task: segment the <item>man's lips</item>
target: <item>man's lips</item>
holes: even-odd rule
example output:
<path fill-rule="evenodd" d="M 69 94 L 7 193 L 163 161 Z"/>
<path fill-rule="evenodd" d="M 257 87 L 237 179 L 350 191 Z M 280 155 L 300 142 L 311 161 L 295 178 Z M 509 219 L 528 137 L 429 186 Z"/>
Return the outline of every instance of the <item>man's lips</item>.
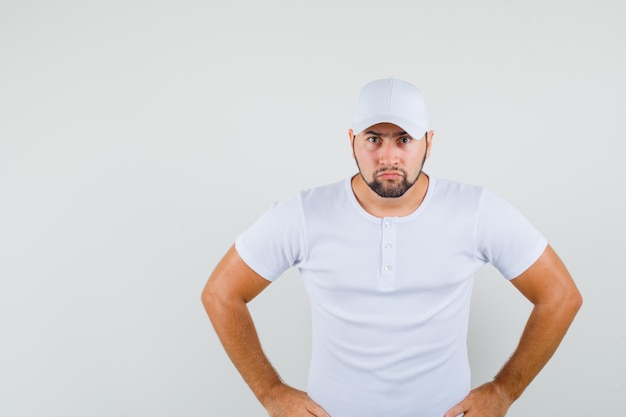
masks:
<path fill-rule="evenodd" d="M 397 171 L 386 171 L 379 173 L 377 176 L 384 179 L 394 179 L 400 177 L 402 177 L 402 173 Z"/>

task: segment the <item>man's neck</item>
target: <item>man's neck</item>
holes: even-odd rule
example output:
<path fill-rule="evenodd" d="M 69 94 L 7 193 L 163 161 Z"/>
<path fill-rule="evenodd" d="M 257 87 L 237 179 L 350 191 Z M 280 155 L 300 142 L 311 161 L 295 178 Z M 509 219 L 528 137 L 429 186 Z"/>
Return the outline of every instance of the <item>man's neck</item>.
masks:
<path fill-rule="evenodd" d="M 422 203 L 427 192 L 429 184 L 429 180 L 428 175 L 422 172 L 416 182 L 405 194 L 400 197 L 394 198 L 388 198 L 382 197 L 375 193 L 368 185 L 360 174 L 356 174 L 351 180 L 352 190 L 357 200 L 364 210 L 373 216 L 381 218 L 386 217 L 404 217 L 414 212 Z"/>

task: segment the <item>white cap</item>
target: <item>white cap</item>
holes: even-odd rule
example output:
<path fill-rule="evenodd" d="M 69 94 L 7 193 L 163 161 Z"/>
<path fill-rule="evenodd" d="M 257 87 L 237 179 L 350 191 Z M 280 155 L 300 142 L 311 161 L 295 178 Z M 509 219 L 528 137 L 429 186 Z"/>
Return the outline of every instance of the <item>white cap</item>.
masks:
<path fill-rule="evenodd" d="M 420 90 L 408 82 L 392 78 L 371 81 L 361 89 L 355 110 L 353 128 L 354 133 L 358 134 L 369 127 L 379 123 L 387 122 L 399 126 L 415 139 L 421 139 L 428 130 L 428 115 L 424 98 Z"/>

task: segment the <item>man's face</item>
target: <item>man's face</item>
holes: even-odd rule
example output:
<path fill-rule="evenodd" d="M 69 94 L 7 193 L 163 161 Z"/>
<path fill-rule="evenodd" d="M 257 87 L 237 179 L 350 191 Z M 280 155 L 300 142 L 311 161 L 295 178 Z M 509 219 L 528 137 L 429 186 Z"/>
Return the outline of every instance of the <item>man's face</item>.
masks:
<path fill-rule="evenodd" d="M 421 172 L 425 159 L 429 156 L 430 148 L 425 135 L 420 138 L 413 138 L 399 126 L 389 123 L 381 123 L 372 126 L 355 136 L 351 130 L 350 133 L 354 157 L 361 175 L 370 188 L 378 195 L 385 198 L 397 198 L 405 194 L 416 182 Z"/>

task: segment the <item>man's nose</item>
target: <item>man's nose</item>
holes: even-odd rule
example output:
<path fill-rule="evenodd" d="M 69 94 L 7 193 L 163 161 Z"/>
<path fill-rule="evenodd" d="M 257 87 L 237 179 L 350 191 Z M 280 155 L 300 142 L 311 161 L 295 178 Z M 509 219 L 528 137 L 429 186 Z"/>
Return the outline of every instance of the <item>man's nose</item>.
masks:
<path fill-rule="evenodd" d="M 380 163 L 384 165 L 387 164 L 397 164 L 398 160 L 397 148 L 394 143 L 387 141 L 382 144 L 380 151 Z"/>

